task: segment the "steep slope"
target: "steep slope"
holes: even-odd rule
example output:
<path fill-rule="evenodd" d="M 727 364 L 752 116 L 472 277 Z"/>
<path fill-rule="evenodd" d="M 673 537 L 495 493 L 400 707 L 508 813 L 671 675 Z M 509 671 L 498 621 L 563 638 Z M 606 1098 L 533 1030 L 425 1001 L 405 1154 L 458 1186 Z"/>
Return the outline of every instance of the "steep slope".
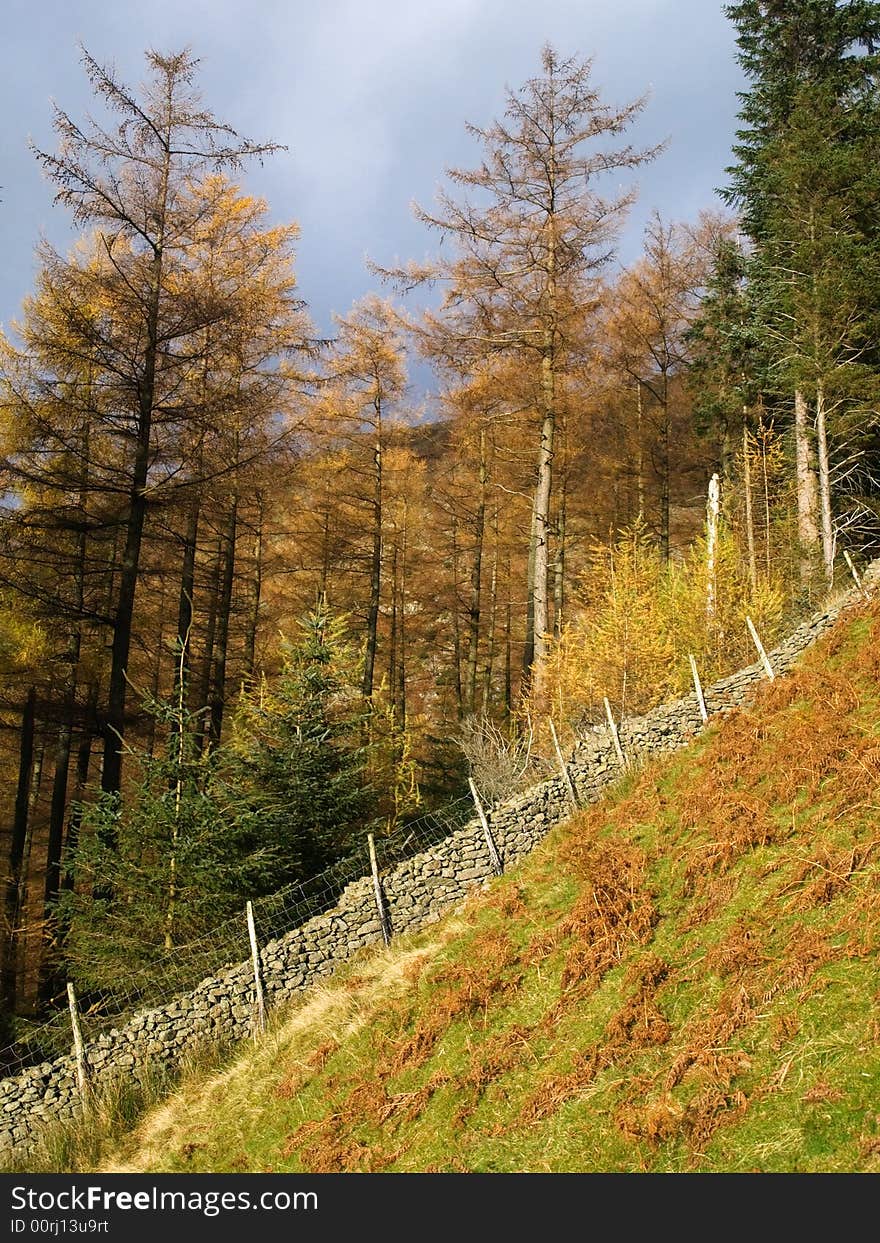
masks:
<path fill-rule="evenodd" d="M 880 603 L 851 612 L 810 652 L 793 675 L 763 687 L 750 708 L 726 715 L 690 749 L 631 774 L 607 799 L 554 831 L 523 865 L 490 885 L 447 921 L 355 964 L 335 986 L 309 994 L 264 1043 L 215 1077 L 194 1078 L 130 1137 L 108 1168 L 167 1170 L 495 1170 L 499 1171 L 880 1170 L 880 978 L 877 961 L 880 925 Z"/>

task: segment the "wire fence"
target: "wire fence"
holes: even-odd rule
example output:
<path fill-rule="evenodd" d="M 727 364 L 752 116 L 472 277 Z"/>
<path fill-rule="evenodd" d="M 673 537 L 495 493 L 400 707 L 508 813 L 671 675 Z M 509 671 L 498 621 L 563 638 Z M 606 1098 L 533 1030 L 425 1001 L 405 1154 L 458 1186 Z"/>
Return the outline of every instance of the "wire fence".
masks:
<path fill-rule="evenodd" d="M 165 1005 L 176 995 L 192 991 L 199 983 L 227 967 L 243 963 L 251 955 L 244 907 L 239 915 L 224 920 L 199 937 L 158 953 L 145 966 L 128 971 L 111 987 L 85 991 L 79 998 L 81 1020 L 86 1041 L 124 1025 L 137 1011 Z M 261 947 L 334 907 L 346 886 L 371 872 L 366 835 L 362 843 L 319 874 L 253 902 L 254 923 Z M 376 839 L 375 846 L 380 869 L 385 871 L 444 840 L 474 816 L 474 803 L 466 796 Z M 71 1053 L 71 1032 L 69 1012 L 59 996 L 51 1013 L 37 1022 L 19 1020 L 15 1043 L 0 1048 L 0 1076 L 9 1076 L 28 1067 Z M 143 953 L 143 945 L 133 946 Z"/>

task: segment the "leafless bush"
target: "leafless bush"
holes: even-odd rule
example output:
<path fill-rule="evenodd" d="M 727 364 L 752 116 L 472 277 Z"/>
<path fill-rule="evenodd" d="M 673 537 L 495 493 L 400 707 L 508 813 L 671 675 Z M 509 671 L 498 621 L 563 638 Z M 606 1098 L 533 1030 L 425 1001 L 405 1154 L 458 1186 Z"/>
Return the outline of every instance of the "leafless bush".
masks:
<path fill-rule="evenodd" d="M 521 732 L 509 733 L 485 716 L 470 716 L 462 723 L 460 732 L 455 741 L 466 758 L 471 775 L 484 802 L 493 805 L 539 781 L 547 772 L 547 763 L 534 752 L 534 734 L 530 721 Z"/>

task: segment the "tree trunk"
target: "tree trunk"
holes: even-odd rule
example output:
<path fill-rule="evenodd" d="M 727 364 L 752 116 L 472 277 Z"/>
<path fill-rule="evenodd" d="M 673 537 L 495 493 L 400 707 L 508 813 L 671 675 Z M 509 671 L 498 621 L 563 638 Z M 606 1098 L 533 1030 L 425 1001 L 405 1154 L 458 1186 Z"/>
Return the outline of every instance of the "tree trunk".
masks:
<path fill-rule="evenodd" d="M 496 641 L 497 615 L 498 559 L 498 515 L 496 507 L 493 520 L 493 532 L 494 536 L 492 566 L 490 585 L 490 598 L 487 646 L 483 678 L 481 711 L 483 716 L 488 716 L 490 704 Z"/>
<path fill-rule="evenodd" d="M 251 583 L 251 607 L 248 615 L 245 634 L 244 657 L 245 677 L 253 678 L 255 667 L 256 638 L 258 630 L 262 591 L 264 502 L 262 496 L 258 496 L 257 526 L 255 536 L 253 552 L 253 571 Z M 322 593 L 326 603 L 326 581 Z"/>
<path fill-rule="evenodd" d="M 399 577 L 399 582 L 397 591 L 398 639 L 397 667 L 396 685 L 393 690 L 397 727 L 401 734 L 406 730 L 406 596 L 408 541 L 408 504 L 404 497 L 402 520 Z"/>
<path fill-rule="evenodd" d="M 117 602 L 114 618 L 102 774 L 102 788 L 105 793 L 114 794 L 120 792 L 122 771 L 121 747 L 124 731 L 128 665 L 131 644 L 135 597 L 140 567 L 140 553 L 147 508 L 147 484 L 151 454 L 151 434 L 158 356 L 158 335 L 162 272 L 162 242 L 164 223 L 160 226 L 160 239 L 153 258 L 151 294 L 146 317 L 147 340 L 139 396 L 131 486 L 129 493 L 125 543 L 120 570 Z M 161 191 L 161 213 L 163 218 L 168 187 L 169 161 L 166 160 Z"/>
<path fill-rule="evenodd" d="M 196 491 L 188 509 L 186 527 L 183 537 L 183 554 L 178 602 L 177 635 L 177 649 L 175 662 L 174 697 L 176 702 L 181 691 L 178 683 L 182 680 L 184 703 L 188 700 L 191 668 L 191 633 L 194 613 L 195 571 L 201 504 L 201 498 Z"/>
<path fill-rule="evenodd" d="M 664 366 L 662 373 L 661 423 L 660 428 L 660 549 L 663 562 L 668 563 L 670 556 L 670 426 L 668 373 Z"/>
<path fill-rule="evenodd" d="M 391 702 L 396 724 L 396 710 L 398 647 L 398 625 L 399 619 L 398 598 L 399 546 L 395 535 L 391 556 L 391 618 L 389 648 L 389 687 L 391 694 Z"/>
<path fill-rule="evenodd" d="M 217 610 L 217 627 L 211 676 L 211 687 L 209 701 L 209 747 L 216 746 L 220 742 L 225 704 L 226 680 L 230 621 L 233 593 L 237 532 L 238 498 L 234 493 L 228 514 L 223 544 L 223 566 Z M 180 714 L 182 720 L 184 711 L 181 707 Z"/>
<path fill-rule="evenodd" d="M 466 706 L 469 713 L 474 714 L 476 703 L 476 691 L 481 612 L 482 564 L 485 523 L 487 473 L 485 427 L 481 427 L 479 437 L 479 481 L 478 502 L 475 521 L 475 540 L 471 579 L 471 597 L 469 609 L 469 635 Z"/>
<path fill-rule="evenodd" d="M 813 448 L 810 439 L 808 423 L 807 404 L 802 390 L 796 389 L 794 397 L 795 418 L 796 479 L 799 541 L 801 546 L 801 577 L 804 582 L 808 582 L 812 575 L 812 562 L 814 553 L 819 542 L 819 530 L 817 516 L 819 507 L 818 490 Z"/>
<path fill-rule="evenodd" d="M 764 517 L 765 571 L 768 580 L 771 574 L 772 562 L 771 531 L 771 513 L 770 494 L 767 461 L 767 444 L 766 435 L 762 433 L 761 441 L 762 485 Z"/>
<path fill-rule="evenodd" d="M 554 450 L 555 417 L 554 380 L 552 358 L 546 355 L 542 371 L 542 393 L 544 404 L 534 509 L 534 577 L 532 594 L 534 602 L 534 658 L 532 662 L 532 690 L 539 697 L 543 692 L 549 624 L 548 602 L 550 509 Z"/>
<path fill-rule="evenodd" d="M 561 633 L 564 618 L 565 596 L 566 521 L 567 479 L 564 474 L 561 481 L 558 516 L 557 514 L 557 548 L 554 563 L 554 620 L 553 633 L 557 639 Z"/>
<path fill-rule="evenodd" d="M 64 856 L 65 862 L 62 877 L 62 889 L 71 891 L 75 882 L 75 872 L 71 857 L 78 845 L 82 811 L 81 801 L 84 797 L 88 780 L 91 758 L 94 724 L 97 701 L 97 686 L 93 685 L 90 692 L 85 717 L 83 733 L 78 746 L 73 804 L 69 818 Z"/>
<path fill-rule="evenodd" d="M 2 967 L 2 990 L 3 1000 L 10 1013 L 14 1012 L 17 991 L 18 925 L 22 893 L 23 865 L 28 828 L 34 745 L 36 690 L 31 686 L 23 708 L 19 745 L 19 768 L 12 828 L 8 873 L 5 897 L 5 931 Z"/>
<path fill-rule="evenodd" d="M 69 632 L 62 666 L 65 670 L 63 683 L 62 716 L 58 731 L 55 755 L 55 764 L 50 811 L 43 901 L 44 905 L 44 960 L 41 966 L 39 991 L 43 1001 L 51 997 L 54 972 L 54 908 L 61 890 L 61 868 L 67 807 L 67 796 L 74 716 L 76 712 L 77 683 L 82 644 L 81 618 L 85 599 L 86 535 L 84 525 L 78 539 L 74 603 L 76 619 Z M 85 513 L 88 476 L 88 433 L 83 436 L 83 472 L 81 480 L 80 505 Z"/>
<path fill-rule="evenodd" d="M 707 506 L 707 569 L 706 612 L 707 622 L 711 624 L 715 617 L 717 609 L 717 554 L 719 527 L 721 492 L 720 480 L 718 474 L 713 474 L 709 484 Z"/>
<path fill-rule="evenodd" d="M 512 718 L 512 611 L 511 588 L 511 574 L 509 560 L 506 567 L 507 573 L 507 595 L 505 625 L 504 691 L 504 705 L 505 719 L 509 722 Z"/>
<path fill-rule="evenodd" d="M 748 567 L 750 588 L 754 596 L 757 586 L 757 567 L 753 510 L 753 503 L 751 469 L 751 454 L 749 440 L 747 408 L 743 407 L 742 441 L 743 467 L 743 483 L 745 503 L 745 518 L 747 542 Z"/>
<path fill-rule="evenodd" d="M 636 381 L 637 399 L 637 443 L 636 450 L 637 472 L 637 520 L 639 524 L 644 523 L 645 513 L 645 475 L 644 452 L 643 413 L 642 382 L 638 377 Z"/>
<path fill-rule="evenodd" d="M 374 683 L 374 673 L 377 649 L 381 587 L 383 501 L 383 456 L 381 406 L 377 399 L 375 406 L 376 414 L 374 456 L 374 481 L 372 543 L 370 566 L 370 594 L 367 617 L 367 635 L 362 686 L 363 699 L 372 700 Z"/>
<path fill-rule="evenodd" d="M 833 585 L 834 575 L 834 549 L 835 545 L 832 512 L 830 470 L 824 388 L 821 383 L 817 387 L 816 410 L 818 485 L 820 501 L 822 547 L 825 575 L 829 586 Z"/>
<path fill-rule="evenodd" d="M 461 640 L 459 610 L 459 580 L 457 524 L 457 519 L 454 513 L 452 519 L 453 600 L 452 616 L 453 638 L 453 665 L 454 687 L 456 695 L 456 709 L 458 720 L 462 719 L 464 715 L 463 690 L 461 674 Z"/>
<path fill-rule="evenodd" d="M 527 574 L 527 591 L 525 632 L 523 648 L 521 687 L 524 695 L 528 693 L 535 656 L 535 623 L 534 600 L 536 527 L 534 506 L 532 506 L 531 516 Z"/>
<path fill-rule="evenodd" d="M 224 564 L 224 539 L 221 535 L 213 551 L 214 563 L 210 570 L 210 581 L 208 599 L 208 619 L 205 624 L 205 643 L 200 662 L 198 695 L 194 697 L 191 711 L 201 713 L 208 707 L 211 693 L 211 670 L 214 666 L 214 645 L 218 628 L 218 614 L 220 595 L 220 586 Z M 200 735 L 204 735 L 205 727 L 203 722 L 199 729 Z"/>
<path fill-rule="evenodd" d="M 68 719 L 59 726 L 55 755 L 55 763 L 50 813 L 46 863 L 44 876 L 42 960 L 40 964 L 38 993 L 40 1001 L 45 1004 L 56 994 L 58 982 L 58 931 L 55 918 L 55 905 L 61 890 L 61 871 L 64 846 L 64 829 L 72 736 L 72 722 Z"/>

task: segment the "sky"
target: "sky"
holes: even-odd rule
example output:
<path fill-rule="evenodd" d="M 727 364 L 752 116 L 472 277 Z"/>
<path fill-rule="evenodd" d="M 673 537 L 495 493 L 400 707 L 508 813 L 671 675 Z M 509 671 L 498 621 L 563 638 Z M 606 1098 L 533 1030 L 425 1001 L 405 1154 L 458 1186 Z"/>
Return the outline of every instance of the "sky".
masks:
<path fill-rule="evenodd" d="M 656 208 L 668 219 L 693 219 L 702 208 L 720 207 L 714 190 L 724 184 L 742 80 L 734 59 L 733 31 L 716 0 L 249 0 L 2 0 L 4 46 L 0 56 L 0 244 L 0 324 L 8 326 L 34 282 L 34 248 L 41 235 L 63 249 L 73 235 L 66 211 L 52 204 L 52 186 L 44 180 L 27 142 L 54 151 L 50 104 L 53 99 L 76 120 L 95 105 L 79 58 L 79 42 L 131 84 L 144 80 L 144 49 L 168 52 L 188 45 L 201 60 L 200 88 L 210 110 L 248 137 L 278 141 L 288 148 L 241 177 L 244 188 L 267 198 L 273 219 L 300 223 L 297 270 L 300 289 L 321 335 L 332 334 L 332 317 L 378 286 L 364 264 L 367 257 L 385 265 L 430 254 L 437 240 L 411 216 L 413 200 L 430 207 L 447 167 L 475 165 L 479 148 L 465 130 L 465 121 L 484 126 L 503 112 L 506 87 L 516 88 L 539 71 L 540 48 L 549 40 L 560 55 L 593 58 L 593 79 L 605 100 L 620 105 L 648 91 L 650 100 L 630 136 L 645 145 L 668 140 L 664 154 L 635 173 L 640 195 L 620 240 L 621 262 L 636 258 L 646 218 Z"/>

